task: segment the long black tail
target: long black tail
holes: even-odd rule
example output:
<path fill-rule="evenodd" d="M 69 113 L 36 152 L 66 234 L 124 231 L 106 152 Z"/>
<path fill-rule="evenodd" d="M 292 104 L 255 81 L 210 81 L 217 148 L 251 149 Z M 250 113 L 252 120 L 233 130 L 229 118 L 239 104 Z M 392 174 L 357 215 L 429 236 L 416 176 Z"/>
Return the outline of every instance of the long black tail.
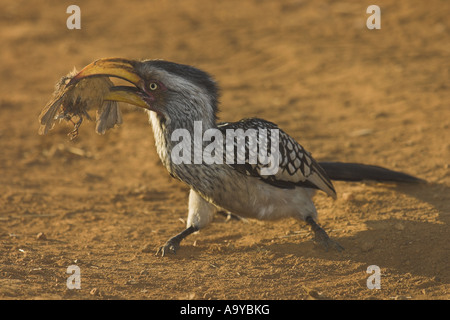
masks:
<path fill-rule="evenodd" d="M 400 172 L 387 169 L 382 167 L 370 165 L 355 163 L 329 162 L 319 162 L 319 164 L 325 171 L 331 180 L 352 181 L 372 180 L 377 181 L 382 181 L 403 182 L 412 183 L 425 182 L 425 181 L 416 177 Z"/>

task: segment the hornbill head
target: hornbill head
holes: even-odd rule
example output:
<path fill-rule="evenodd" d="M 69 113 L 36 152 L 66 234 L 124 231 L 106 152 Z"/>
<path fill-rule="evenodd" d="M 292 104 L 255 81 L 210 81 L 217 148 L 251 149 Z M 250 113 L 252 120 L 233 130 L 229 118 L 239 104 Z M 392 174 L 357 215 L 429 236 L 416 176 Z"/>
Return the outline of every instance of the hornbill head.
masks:
<path fill-rule="evenodd" d="M 216 121 L 218 90 L 216 84 L 210 75 L 194 67 L 161 60 L 150 60 L 138 61 L 119 58 L 105 58 L 95 61 L 84 68 L 72 79 L 70 84 L 74 84 L 86 77 L 103 76 L 116 77 L 129 82 L 135 86 L 113 86 L 103 100 L 123 102 L 131 104 L 157 113 L 163 122 L 210 121 L 212 126 Z"/>

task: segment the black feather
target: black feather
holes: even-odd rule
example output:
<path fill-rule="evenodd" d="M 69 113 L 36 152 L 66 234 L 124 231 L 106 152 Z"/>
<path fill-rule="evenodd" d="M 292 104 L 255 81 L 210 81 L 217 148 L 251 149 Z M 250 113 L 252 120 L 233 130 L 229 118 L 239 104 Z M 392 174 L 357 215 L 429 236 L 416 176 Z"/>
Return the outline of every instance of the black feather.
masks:
<path fill-rule="evenodd" d="M 361 181 L 366 180 L 381 181 L 404 182 L 412 183 L 425 182 L 425 181 L 421 179 L 402 172 L 395 171 L 378 166 L 355 163 L 329 162 L 319 162 L 319 164 L 332 180 L 351 181 Z"/>

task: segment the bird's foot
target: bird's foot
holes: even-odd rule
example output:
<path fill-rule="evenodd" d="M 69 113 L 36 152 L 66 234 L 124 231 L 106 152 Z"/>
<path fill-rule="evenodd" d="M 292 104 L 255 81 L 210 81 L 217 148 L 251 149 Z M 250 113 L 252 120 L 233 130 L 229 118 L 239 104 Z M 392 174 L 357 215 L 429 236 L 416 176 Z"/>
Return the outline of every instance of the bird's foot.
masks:
<path fill-rule="evenodd" d="M 178 249 L 180 245 L 181 240 L 177 239 L 177 237 L 175 236 L 167 241 L 163 246 L 160 246 L 155 255 L 157 256 L 161 254 L 162 257 L 164 257 L 167 252 L 169 252 L 173 254 L 175 254 Z"/>
<path fill-rule="evenodd" d="M 191 226 L 186 229 L 180 233 L 173 237 L 168 240 L 164 245 L 159 248 L 155 255 L 157 255 L 161 254 L 162 258 L 164 256 L 166 252 L 170 252 L 173 254 L 175 254 L 180 245 L 180 242 L 186 237 L 192 233 L 197 231 L 199 230 L 196 226 Z"/>
<path fill-rule="evenodd" d="M 232 220 L 242 221 L 246 222 L 245 219 L 241 218 L 241 217 L 236 215 L 229 212 L 223 211 L 218 211 L 217 213 L 220 215 L 224 216 L 226 218 L 226 222 L 230 222 L 228 221 Z"/>
<path fill-rule="evenodd" d="M 305 221 L 311 226 L 312 230 L 315 234 L 314 241 L 317 243 L 321 244 L 325 249 L 327 251 L 331 248 L 335 249 L 340 252 L 344 250 L 344 248 L 337 242 L 331 239 L 325 231 L 325 230 L 318 225 L 312 218 L 313 217 L 307 217 Z"/>
<path fill-rule="evenodd" d="M 79 120 L 76 122 L 74 122 L 70 116 L 69 121 L 71 121 L 73 123 L 74 127 L 73 131 L 69 132 L 68 135 L 71 141 L 75 139 L 78 135 L 79 133 L 79 129 L 83 121 L 83 118 L 80 116 Z"/>

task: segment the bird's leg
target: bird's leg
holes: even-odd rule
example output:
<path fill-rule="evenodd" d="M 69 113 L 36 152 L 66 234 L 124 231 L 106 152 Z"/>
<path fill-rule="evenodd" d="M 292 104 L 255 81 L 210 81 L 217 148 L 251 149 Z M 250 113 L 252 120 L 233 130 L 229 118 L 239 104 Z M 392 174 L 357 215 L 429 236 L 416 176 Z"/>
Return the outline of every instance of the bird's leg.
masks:
<path fill-rule="evenodd" d="M 225 217 L 227 222 L 231 220 L 235 220 L 240 221 L 242 220 L 242 218 L 236 215 L 229 212 L 224 211 L 220 210 L 216 213 Z"/>
<path fill-rule="evenodd" d="M 184 238 L 193 233 L 205 227 L 211 222 L 216 211 L 216 207 L 212 204 L 207 201 L 203 198 L 195 191 L 191 188 L 189 198 L 189 210 L 187 220 L 187 228 L 183 231 L 177 235 L 171 238 L 162 246 L 157 251 L 156 255 L 160 254 L 164 256 L 166 252 L 170 252 L 175 253 L 178 248 L 180 243 Z"/>
<path fill-rule="evenodd" d="M 155 255 L 159 255 L 164 256 L 166 252 L 170 251 L 171 252 L 175 254 L 177 249 L 179 248 L 180 243 L 184 238 L 193 233 L 199 230 L 198 228 L 193 225 L 190 226 L 183 231 L 175 236 L 169 239 L 164 245 L 159 248 Z"/>
<path fill-rule="evenodd" d="M 345 249 L 337 242 L 331 239 L 325 231 L 325 230 L 318 225 L 311 216 L 308 216 L 305 220 L 311 227 L 312 230 L 315 234 L 315 241 L 321 244 L 325 247 L 326 251 L 331 247 L 335 248 L 336 250 L 341 251 Z"/>
<path fill-rule="evenodd" d="M 77 122 L 74 122 L 71 117 L 69 120 L 70 121 L 71 121 L 74 126 L 73 132 L 72 130 L 68 135 L 70 139 L 70 140 L 74 140 L 78 135 L 79 131 L 79 127 L 80 127 L 83 121 L 83 119 L 81 116 Z"/>

